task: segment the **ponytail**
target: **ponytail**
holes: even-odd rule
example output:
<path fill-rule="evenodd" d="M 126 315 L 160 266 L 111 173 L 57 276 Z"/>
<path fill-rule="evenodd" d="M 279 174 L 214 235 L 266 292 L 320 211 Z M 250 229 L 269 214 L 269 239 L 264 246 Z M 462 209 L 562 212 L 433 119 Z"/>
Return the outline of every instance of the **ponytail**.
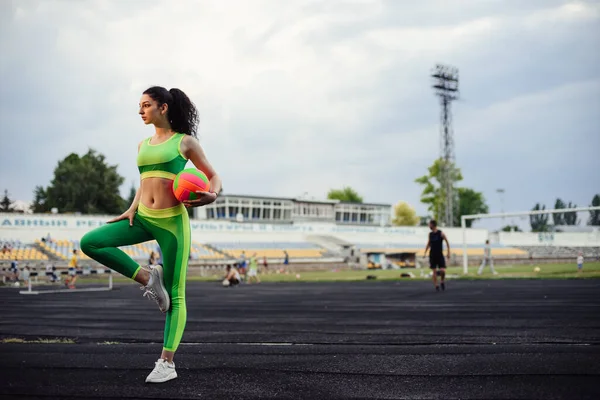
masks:
<path fill-rule="evenodd" d="M 184 92 L 175 88 L 173 88 L 168 91 L 172 95 L 173 103 L 168 112 L 169 120 L 172 128 L 175 132 L 187 134 L 196 137 L 196 132 L 199 119 L 196 107 Z"/>
<path fill-rule="evenodd" d="M 168 105 L 167 117 L 173 131 L 189 135 L 196 137 L 197 129 L 199 118 L 196 107 L 185 93 L 179 89 L 173 88 L 167 91 L 164 87 L 154 86 L 143 92 L 159 103 L 159 105 L 166 104 Z"/>

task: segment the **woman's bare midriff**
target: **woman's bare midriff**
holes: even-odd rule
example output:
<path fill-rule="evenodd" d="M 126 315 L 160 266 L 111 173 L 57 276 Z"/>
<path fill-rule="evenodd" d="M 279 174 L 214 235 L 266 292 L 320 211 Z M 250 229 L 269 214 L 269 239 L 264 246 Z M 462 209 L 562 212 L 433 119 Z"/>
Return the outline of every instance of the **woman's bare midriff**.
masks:
<path fill-rule="evenodd" d="M 174 195 L 172 189 L 173 180 L 161 178 L 147 178 L 141 181 L 141 193 L 140 202 L 145 206 L 152 209 L 158 209 L 171 208 L 181 203 Z"/>

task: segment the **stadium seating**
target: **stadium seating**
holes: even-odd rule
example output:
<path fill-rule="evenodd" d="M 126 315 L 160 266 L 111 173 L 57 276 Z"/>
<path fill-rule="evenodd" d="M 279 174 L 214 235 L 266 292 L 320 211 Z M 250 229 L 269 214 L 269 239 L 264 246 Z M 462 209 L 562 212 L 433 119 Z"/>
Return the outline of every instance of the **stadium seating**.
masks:
<path fill-rule="evenodd" d="M 39 251 L 39 250 L 28 244 L 25 244 L 18 240 L 8 239 L 0 239 L 0 260 L 14 260 L 15 258 L 18 260 L 46 260 L 49 258 L 45 254 Z M 8 251 L 4 251 L 5 245 L 11 249 Z"/>
<path fill-rule="evenodd" d="M 362 253 L 371 252 L 396 252 L 400 253 L 404 252 L 411 253 L 415 253 L 419 257 L 423 257 L 425 244 L 421 247 L 415 247 L 414 244 L 407 244 L 387 243 L 371 244 L 361 243 L 355 245 Z M 528 256 L 528 252 L 518 248 L 506 247 L 499 245 L 492 245 L 491 247 L 492 255 L 498 257 L 523 257 Z M 467 245 L 467 256 L 484 256 L 484 246 L 474 245 Z M 456 246 L 451 248 L 451 254 L 458 256 L 463 256 L 463 249 L 461 245 Z"/>
<path fill-rule="evenodd" d="M 49 242 L 35 241 L 45 251 L 62 260 L 69 260 L 74 249 L 79 249 L 80 245 L 78 240 L 59 239 Z M 158 250 L 158 244 L 155 240 L 138 244 L 120 247 L 122 250 L 131 257 L 137 260 L 145 260 L 149 259 L 151 252 Z M 200 244 L 193 242 L 190 254 L 192 260 L 209 259 L 214 259 L 223 258 L 223 255 L 208 248 Z M 80 252 L 78 256 L 80 260 L 89 260 L 88 256 Z"/>
<path fill-rule="evenodd" d="M 192 243 L 191 255 L 192 259 L 196 259 L 200 260 L 207 259 L 220 259 L 226 257 L 221 253 L 217 252 L 203 245 L 196 242 Z"/>
<path fill-rule="evenodd" d="M 64 239 L 54 239 L 50 241 L 46 241 L 36 240 L 36 244 L 44 251 L 61 260 L 68 260 L 73 253 L 73 249 L 79 249 L 79 241 L 70 240 Z M 89 260 L 89 258 L 84 254 L 80 252 L 78 256 L 80 260 Z"/>
<path fill-rule="evenodd" d="M 533 258 L 570 258 L 575 259 L 581 252 L 585 260 L 594 260 L 600 257 L 600 247 L 592 247 L 588 246 L 584 247 L 551 246 L 550 246 L 519 246 L 520 250 L 524 251 Z"/>
<path fill-rule="evenodd" d="M 277 258 L 284 258 L 284 249 L 288 254 L 290 258 L 319 258 L 323 257 L 325 250 L 317 245 L 307 242 L 220 242 L 218 243 L 211 243 L 211 246 L 235 258 L 239 258 L 244 251 L 246 256 L 250 256 L 255 252 L 258 257 Z"/>

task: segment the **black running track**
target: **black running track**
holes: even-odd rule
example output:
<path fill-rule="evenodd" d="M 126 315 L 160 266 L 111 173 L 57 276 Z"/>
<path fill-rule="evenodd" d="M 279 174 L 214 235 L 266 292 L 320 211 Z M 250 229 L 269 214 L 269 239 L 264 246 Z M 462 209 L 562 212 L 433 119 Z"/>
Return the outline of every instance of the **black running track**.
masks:
<path fill-rule="evenodd" d="M 358 399 L 502 399 L 600 399 L 600 281 L 568 280 L 557 281 L 523 280 L 515 281 L 451 281 L 447 292 L 435 293 L 427 282 L 384 282 L 263 284 L 224 289 L 217 283 L 188 283 L 188 325 L 175 361 L 179 378 L 164 384 L 147 385 L 143 382 L 161 352 L 164 317 L 153 303 L 142 298 L 138 286 L 119 286 L 113 291 L 29 296 L 19 295 L 17 289 L 0 289 L 0 336 L 4 338 L 72 338 L 76 344 L 0 344 L 0 398 L 35 399 L 150 398 L 259 399 Z"/>

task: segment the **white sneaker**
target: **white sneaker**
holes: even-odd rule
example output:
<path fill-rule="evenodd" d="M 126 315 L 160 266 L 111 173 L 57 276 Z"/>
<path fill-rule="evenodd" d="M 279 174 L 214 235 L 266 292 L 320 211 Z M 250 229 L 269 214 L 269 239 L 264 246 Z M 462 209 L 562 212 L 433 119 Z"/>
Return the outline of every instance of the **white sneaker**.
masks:
<path fill-rule="evenodd" d="M 170 306 L 170 299 L 163 282 L 163 270 L 161 265 L 157 265 L 152 267 L 149 271 L 151 278 L 151 282 L 146 286 L 141 287 L 140 289 L 145 291 L 143 296 L 153 300 L 157 303 L 161 312 L 165 313 L 169 310 Z"/>
<path fill-rule="evenodd" d="M 165 360 L 161 358 L 155 363 L 155 367 L 152 371 L 147 377 L 145 381 L 147 383 L 161 383 L 177 378 L 177 374 L 175 370 L 175 366 L 174 362 L 169 363 Z"/>

